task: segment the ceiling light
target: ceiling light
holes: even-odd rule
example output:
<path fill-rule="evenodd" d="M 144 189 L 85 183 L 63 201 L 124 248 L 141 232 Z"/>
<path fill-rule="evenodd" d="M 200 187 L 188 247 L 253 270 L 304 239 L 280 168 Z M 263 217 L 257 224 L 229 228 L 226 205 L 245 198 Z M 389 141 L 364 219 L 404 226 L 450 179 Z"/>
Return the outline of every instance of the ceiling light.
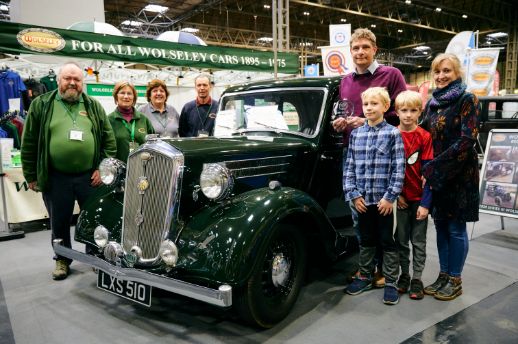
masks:
<path fill-rule="evenodd" d="M 376 24 L 372 24 L 370 25 L 372 28 L 376 28 Z"/>
<path fill-rule="evenodd" d="M 144 9 L 145 11 L 159 13 L 163 13 L 169 10 L 169 8 L 164 6 L 150 4 L 144 7 Z"/>
<path fill-rule="evenodd" d="M 411 0 L 405 0 L 405 4 L 411 4 L 412 3 Z"/>
<path fill-rule="evenodd" d="M 341 18 L 340 21 L 345 23 L 347 20 L 345 18 Z"/>
<path fill-rule="evenodd" d="M 397 31 L 398 33 L 402 33 L 404 31 L 402 29 L 398 29 Z"/>
<path fill-rule="evenodd" d="M 428 46 L 424 46 L 425 45 L 421 46 L 418 46 L 413 48 L 414 50 L 423 51 L 427 50 L 431 50 L 432 49 Z"/>
<path fill-rule="evenodd" d="M 313 46 L 313 43 L 311 42 L 301 42 L 300 41 L 299 46 L 304 46 L 308 47 L 309 46 Z"/>
<path fill-rule="evenodd" d="M 179 31 L 190 33 L 195 33 L 199 32 L 199 29 L 194 28 L 190 27 L 187 27 L 182 29 Z"/>
<path fill-rule="evenodd" d="M 269 9 L 271 8 L 271 6 L 266 4 L 262 6 L 264 7 L 262 8 Z"/>
<path fill-rule="evenodd" d="M 273 40 L 273 38 L 272 37 L 268 37 L 264 36 L 266 37 L 261 37 L 257 39 L 257 41 L 266 43 L 274 41 Z"/>
<path fill-rule="evenodd" d="M 507 33 L 501 32 L 495 32 L 497 33 L 493 33 L 486 35 L 489 37 L 494 38 L 498 38 L 507 37 L 508 35 Z"/>
<path fill-rule="evenodd" d="M 4 11 L 5 12 L 9 11 L 9 7 L 5 5 L 1 4 L 3 5 L 0 5 L 0 11 Z"/>
<path fill-rule="evenodd" d="M 303 15 L 308 16 L 310 15 L 310 12 L 305 11 L 304 10 Z"/>
<path fill-rule="evenodd" d="M 467 19 L 468 17 L 465 13 L 464 15 L 463 13 L 462 18 Z"/>
<path fill-rule="evenodd" d="M 141 22 L 129 20 L 126 20 L 122 22 L 121 25 L 135 27 L 139 27 L 143 25 L 143 23 Z"/>
<path fill-rule="evenodd" d="M 443 10 L 439 7 L 438 7 L 434 10 L 437 12 L 441 12 Z"/>

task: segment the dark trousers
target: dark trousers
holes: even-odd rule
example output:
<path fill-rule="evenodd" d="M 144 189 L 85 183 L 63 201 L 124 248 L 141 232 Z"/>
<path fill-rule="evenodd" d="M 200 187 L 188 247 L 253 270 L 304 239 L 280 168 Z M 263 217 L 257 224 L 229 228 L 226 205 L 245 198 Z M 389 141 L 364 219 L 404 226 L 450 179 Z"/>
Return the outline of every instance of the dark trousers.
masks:
<path fill-rule="evenodd" d="M 76 199 L 81 208 L 90 195 L 94 192 L 94 188 L 90 185 L 92 172 L 88 172 L 77 174 L 68 174 L 55 171 L 49 171 L 49 189 L 42 194 L 46 209 L 48 211 L 52 233 L 52 240 L 57 239 L 62 239 L 65 247 L 71 248 L 71 243 L 70 226 Z M 56 256 L 55 259 L 63 259 L 71 262 L 67 258 Z"/>
<path fill-rule="evenodd" d="M 425 266 L 426 254 L 426 239 L 428 219 L 418 220 L 416 218 L 417 211 L 420 205 L 420 201 L 407 201 L 409 208 L 397 210 L 397 226 L 395 238 L 398 247 L 401 272 L 409 275 L 410 261 L 410 249 L 409 240 L 412 245 L 412 254 L 413 258 L 412 263 L 413 271 L 412 278 L 420 279 Z"/>
<path fill-rule="evenodd" d="M 376 205 L 368 205 L 366 213 L 359 213 L 360 241 L 360 272 L 362 276 L 368 276 L 372 277 L 371 273 L 374 267 L 374 260 L 376 252 L 376 246 L 380 244 L 383 251 L 383 274 L 387 283 L 395 283 L 399 274 L 399 264 L 398 253 L 394 238 L 394 214 L 383 216 L 379 213 Z"/>

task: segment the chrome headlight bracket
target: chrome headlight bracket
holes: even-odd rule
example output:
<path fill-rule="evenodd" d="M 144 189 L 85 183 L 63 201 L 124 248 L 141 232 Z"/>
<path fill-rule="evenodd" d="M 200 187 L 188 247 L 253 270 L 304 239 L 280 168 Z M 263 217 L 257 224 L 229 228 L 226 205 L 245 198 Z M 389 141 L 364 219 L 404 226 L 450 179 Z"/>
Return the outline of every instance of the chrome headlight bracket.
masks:
<path fill-rule="evenodd" d="M 102 160 L 99 166 L 99 171 L 101 180 L 105 185 L 112 186 L 123 186 L 124 184 L 126 172 L 126 164 L 118 159 L 112 158 L 107 158 Z"/>
<path fill-rule="evenodd" d="M 202 193 L 208 198 L 217 201 L 219 201 L 227 197 L 233 189 L 234 179 L 229 169 L 224 166 L 224 165 L 216 163 L 203 164 L 203 169 L 200 176 L 200 184 Z"/>

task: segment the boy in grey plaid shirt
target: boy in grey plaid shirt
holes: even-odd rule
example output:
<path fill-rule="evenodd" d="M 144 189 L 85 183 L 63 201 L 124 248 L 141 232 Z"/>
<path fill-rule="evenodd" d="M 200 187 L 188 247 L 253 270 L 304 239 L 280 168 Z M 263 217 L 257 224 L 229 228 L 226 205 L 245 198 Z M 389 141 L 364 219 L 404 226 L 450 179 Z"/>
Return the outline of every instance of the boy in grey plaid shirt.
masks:
<path fill-rule="evenodd" d="M 347 201 L 352 200 L 359 214 L 360 240 L 360 251 L 359 264 L 360 276 L 356 277 L 347 287 L 345 292 L 353 296 L 372 288 L 372 278 L 371 273 L 374 267 L 374 257 L 377 243 L 380 242 L 383 249 L 383 274 L 386 281 L 383 302 L 387 304 L 398 304 L 399 298 L 396 282 L 399 272 L 398 252 L 394 240 L 394 223 L 393 212 L 394 204 L 402 189 L 405 173 L 405 161 L 404 146 L 399 130 L 385 121 L 383 116 L 390 106 L 390 98 L 387 91 L 381 87 L 372 87 L 362 93 L 362 104 L 364 115 L 367 121 L 364 125 L 352 131 L 349 142 L 349 147 L 346 163 L 344 167 L 344 191 Z"/>

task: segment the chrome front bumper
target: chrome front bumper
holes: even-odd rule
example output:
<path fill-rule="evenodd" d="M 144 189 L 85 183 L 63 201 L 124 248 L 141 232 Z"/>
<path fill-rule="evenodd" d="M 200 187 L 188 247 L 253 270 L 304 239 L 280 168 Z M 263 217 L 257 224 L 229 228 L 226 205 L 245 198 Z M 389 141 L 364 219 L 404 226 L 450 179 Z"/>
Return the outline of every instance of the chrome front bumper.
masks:
<path fill-rule="evenodd" d="M 221 307 L 228 307 L 232 305 L 232 287 L 225 284 L 220 286 L 217 290 L 174 279 L 132 268 L 126 268 L 113 265 L 99 258 L 67 248 L 61 245 L 61 240 L 54 240 L 53 246 L 56 254 L 76 261 L 84 263 L 104 271 L 109 274 L 123 280 L 137 282 L 198 300 Z"/>

